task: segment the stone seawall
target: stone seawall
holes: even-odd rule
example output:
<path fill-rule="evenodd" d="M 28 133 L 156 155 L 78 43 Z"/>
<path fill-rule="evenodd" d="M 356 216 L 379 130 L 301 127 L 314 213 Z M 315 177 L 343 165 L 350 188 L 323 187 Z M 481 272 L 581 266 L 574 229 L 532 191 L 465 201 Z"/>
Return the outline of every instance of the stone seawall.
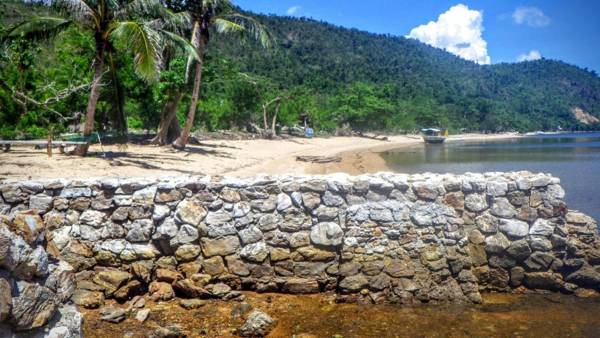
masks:
<path fill-rule="evenodd" d="M 481 302 L 480 291 L 549 290 L 567 293 L 589 293 L 600 288 L 600 244 L 596 222 L 586 215 L 567 209 L 559 179 L 547 175 L 520 172 L 454 175 L 405 175 L 386 173 L 353 177 L 344 175 L 293 177 L 259 177 L 249 180 L 215 177 L 182 177 L 158 180 L 138 179 L 103 179 L 82 181 L 0 182 L 0 320 L 22 330 L 42 326 L 68 298 L 83 307 L 99 307 L 107 297 L 123 301 L 146 292 L 155 302 L 175 297 L 235 299 L 241 290 L 294 293 L 337 292 L 340 301 L 407 303 L 448 301 Z M 53 301 L 28 304 L 23 298 L 33 296 Z"/>

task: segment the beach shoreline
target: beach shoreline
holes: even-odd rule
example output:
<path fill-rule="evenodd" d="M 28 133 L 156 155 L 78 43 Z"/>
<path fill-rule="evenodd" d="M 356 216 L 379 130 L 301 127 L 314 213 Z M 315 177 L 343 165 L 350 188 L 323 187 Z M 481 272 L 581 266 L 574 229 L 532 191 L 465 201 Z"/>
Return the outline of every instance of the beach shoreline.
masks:
<path fill-rule="evenodd" d="M 88 157 L 68 156 L 56 153 L 50 158 L 44 150 L 21 147 L 13 147 L 10 152 L 0 153 L 0 179 L 53 179 L 60 178 L 81 179 L 99 177 L 148 177 L 152 178 L 182 175 L 219 175 L 239 177 L 249 177 L 263 174 L 274 175 L 328 174 L 338 172 L 343 172 L 353 175 L 387 170 L 385 162 L 378 153 L 387 150 L 421 144 L 423 139 L 416 135 L 396 135 L 388 137 L 387 141 L 358 137 L 344 137 L 294 138 L 278 140 L 207 140 L 198 145 L 190 145 L 183 151 L 177 151 L 168 146 L 158 146 L 130 144 L 126 146 L 112 145 L 91 145 Z M 471 140 L 489 140 L 522 137 L 514 132 L 504 134 L 465 134 L 449 136 L 447 142 Z M 296 161 L 296 156 L 340 156 L 342 161 L 322 164 Z"/>

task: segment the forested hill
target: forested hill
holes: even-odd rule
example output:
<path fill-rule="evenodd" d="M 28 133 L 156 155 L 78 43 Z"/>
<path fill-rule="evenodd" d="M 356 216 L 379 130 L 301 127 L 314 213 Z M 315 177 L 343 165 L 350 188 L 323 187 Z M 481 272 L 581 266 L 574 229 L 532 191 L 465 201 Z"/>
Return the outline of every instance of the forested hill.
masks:
<path fill-rule="evenodd" d="M 457 129 L 498 131 L 516 129 L 520 130 L 591 129 L 599 127 L 578 122 L 573 111 L 576 107 L 595 116 L 600 116 L 600 79 L 596 74 L 562 62 L 544 59 L 538 61 L 481 66 L 415 40 L 348 29 L 313 20 L 273 16 L 258 16 L 276 38 L 276 47 L 266 51 L 251 44 L 241 45 L 228 38 L 215 37 L 212 53 L 225 55 L 236 63 L 243 71 L 264 76 L 283 88 L 302 88 L 313 97 L 312 112 L 321 121 L 347 121 L 355 127 L 380 129 L 385 128 L 410 128 L 428 125 L 446 126 Z"/>
<path fill-rule="evenodd" d="M 263 125 L 263 106 L 277 98 L 280 104 L 267 107 L 270 116 L 279 106 L 278 121 L 281 125 L 295 125 L 306 114 L 317 131 L 334 131 L 340 128 L 351 128 L 355 130 L 408 131 L 427 126 L 445 127 L 455 131 L 500 131 L 571 130 L 600 130 L 600 79 L 595 73 L 558 61 L 549 60 L 481 66 L 414 40 L 344 28 L 313 20 L 244 13 L 255 16 L 273 35 L 273 46 L 268 49 L 261 48 L 250 39 L 242 39 L 236 34 L 212 34 L 205 63 L 198 115 L 194 127 L 211 130 Z M 46 102 L 65 90 L 92 82 L 94 43 L 92 33 L 73 26 L 50 41 L 30 41 L 23 39 L 0 45 L 0 78 L 9 86 L 41 102 Z M 118 116 L 127 117 L 129 128 L 155 130 L 168 98 L 167 92 L 183 82 L 186 63 L 186 55 L 176 54 L 162 71 L 158 82 L 143 82 L 135 73 L 131 55 L 117 43 L 110 75 L 106 75 L 95 116 L 98 130 L 109 131 L 116 128 Z M 69 119 L 85 109 L 88 95 L 87 91 L 78 91 L 53 104 L 51 110 L 16 102 L 7 89 L 0 86 L 0 138 L 37 138 L 68 131 L 64 117 Z M 2 0 L 0 4 L 0 32 L 31 15 L 59 15 L 46 6 L 26 4 L 18 0 Z M 185 121 L 191 90 L 186 87 L 177 112 L 181 125 Z"/>

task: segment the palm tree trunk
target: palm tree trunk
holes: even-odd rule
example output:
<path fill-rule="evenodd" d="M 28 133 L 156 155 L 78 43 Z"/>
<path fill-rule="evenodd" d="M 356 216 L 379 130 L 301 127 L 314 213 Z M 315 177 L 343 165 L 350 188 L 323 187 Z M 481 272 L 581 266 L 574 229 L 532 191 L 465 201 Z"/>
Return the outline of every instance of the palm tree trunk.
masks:
<path fill-rule="evenodd" d="M 151 144 L 164 145 L 168 144 L 179 137 L 181 132 L 176 116 L 178 106 L 183 94 L 181 90 L 177 89 L 174 93 L 169 94 L 167 102 L 164 107 L 158 127 L 156 136 L 151 140 Z"/>
<path fill-rule="evenodd" d="M 199 58 L 196 62 L 192 95 L 192 100 L 188 112 L 187 119 L 180 136 L 172 144 L 174 148 L 181 149 L 185 148 L 188 142 L 190 132 L 193 125 L 199 97 L 202 80 L 203 60 L 203 56 L 206 42 L 205 38 L 201 32 L 200 23 L 196 22 L 194 26 L 194 31 L 192 36 L 193 43 L 196 49 Z"/>
<path fill-rule="evenodd" d="M 103 51 L 101 48 L 97 53 L 94 63 L 95 70 L 89 98 L 86 110 L 86 117 L 83 134 L 84 138 L 88 141 L 89 137 L 92 133 L 94 129 L 94 123 L 96 107 L 100 94 L 101 86 L 101 82 L 104 70 L 104 64 Z M 89 145 L 85 144 L 77 147 L 75 151 L 76 155 L 85 156 L 87 153 Z"/>

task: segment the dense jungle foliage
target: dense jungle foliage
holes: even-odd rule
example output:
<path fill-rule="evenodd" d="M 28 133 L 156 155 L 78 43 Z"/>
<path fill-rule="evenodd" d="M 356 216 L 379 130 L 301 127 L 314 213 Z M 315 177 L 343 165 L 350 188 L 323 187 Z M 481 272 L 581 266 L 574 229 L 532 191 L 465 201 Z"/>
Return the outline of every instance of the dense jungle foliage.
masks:
<path fill-rule="evenodd" d="M 273 45 L 267 50 L 254 42 L 230 35 L 213 34 L 207 53 L 195 127 L 200 130 L 247 129 L 250 124 L 263 124 L 263 104 L 280 97 L 278 121 L 281 125 L 300 124 L 300 116 L 307 115 L 316 131 L 333 131 L 340 128 L 351 128 L 355 130 L 408 131 L 427 126 L 446 127 L 453 131 L 463 130 L 493 132 L 567 129 L 572 130 L 596 130 L 599 125 L 579 123 L 572 111 L 575 106 L 595 116 L 600 116 L 600 77 L 594 72 L 558 61 L 545 59 L 527 62 L 481 66 L 411 39 L 347 29 L 314 20 L 252 14 L 272 35 Z M 68 91 L 90 83 L 93 74 L 94 40 L 89 33 L 73 27 L 48 41 L 14 40 L 0 48 L 0 76 L 6 84 L 53 109 L 16 102 L 6 88 L 0 87 L 0 138 L 37 138 L 68 131 L 85 109 L 88 91 Z M 157 127 L 169 88 L 185 84 L 186 56 L 182 53 L 170 58 L 158 81 L 147 83 L 135 76 L 132 56 L 117 52 L 114 59 L 115 73 L 104 80 L 96 115 L 96 130 L 109 131 L 114 127 L 116 112 L 121 108 L 127 119 L 129 129 L 146 129 L 152 131 Z M 0 3 L 0 29 L 5 29 L 31 15 L 44 15 L 52 12 L 49 7 L 10 0 Z M 189 89 L 181 100 L 177 117 L 182 125 L 190 102 Z"/>

